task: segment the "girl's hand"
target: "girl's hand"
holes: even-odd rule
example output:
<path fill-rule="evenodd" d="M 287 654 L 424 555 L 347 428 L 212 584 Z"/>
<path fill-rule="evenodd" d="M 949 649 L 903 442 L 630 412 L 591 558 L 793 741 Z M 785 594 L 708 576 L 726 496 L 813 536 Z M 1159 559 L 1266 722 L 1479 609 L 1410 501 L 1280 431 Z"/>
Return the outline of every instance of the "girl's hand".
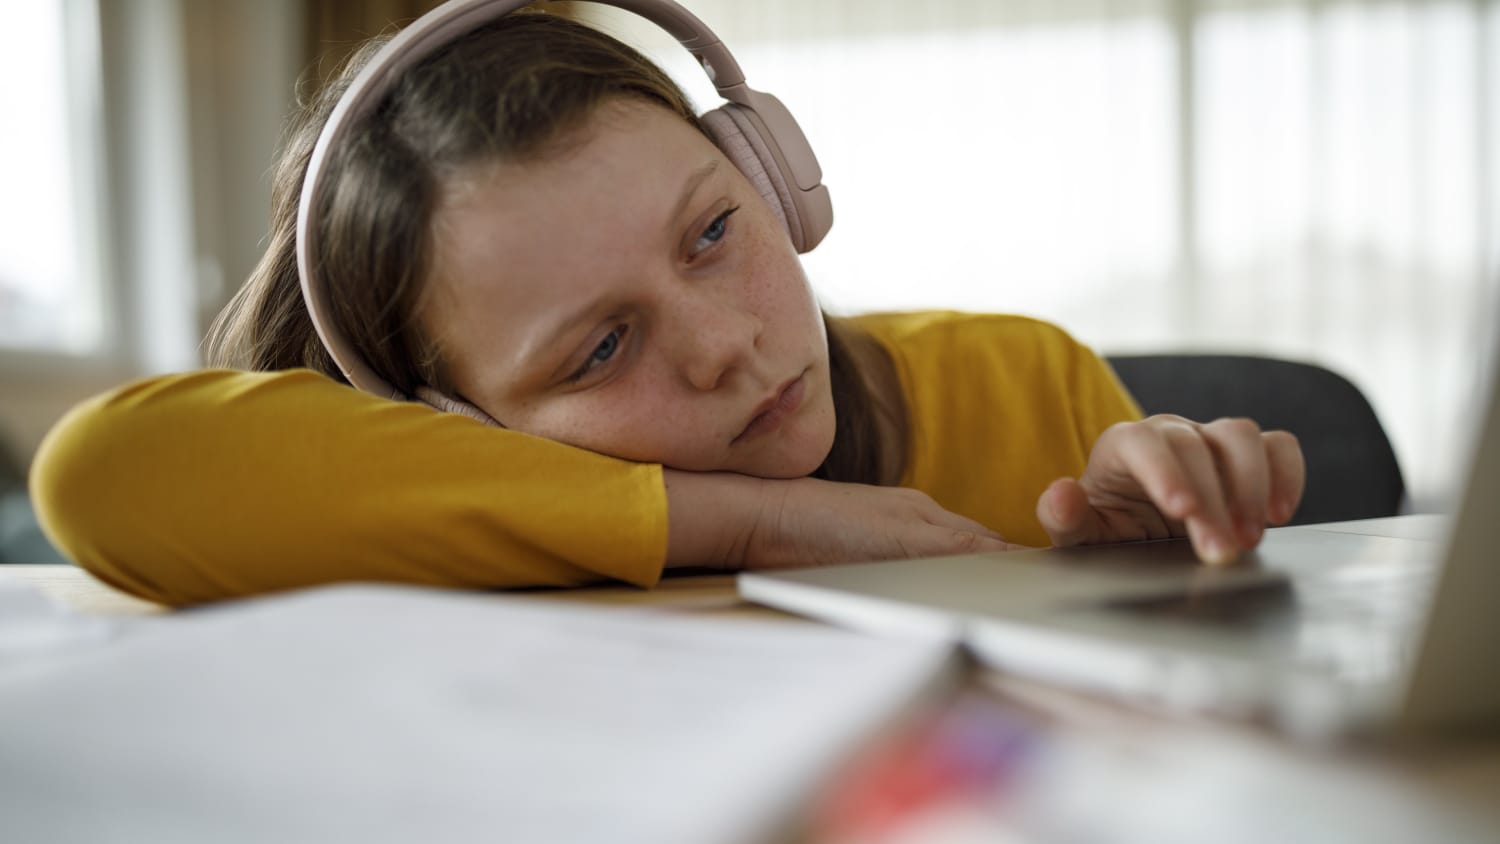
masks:
<path fill-rule="evenodd" d="M 1293 516 L 1303 491 L 1305 467 L 1300 447 L 1294 435 L 1283 431 L 1264 432 L 1248 418 L 1221 419 L 1204 425 L 1174 415 L 1158 415 L 1139 422 L 1117 424 L 1106 430 L 1096 442 L 1082 477 L 1056 479 L 1039 498 L 1036 515 L 1056 546 L 1189 536 L 1201 561 L 1224 564 L 1259 543 L 1266 526 L 1283 524 Z"/>
<path fill-rule="evenodd" d="M 832 482 L 814 479 L 770 480 L 737 475 L 666 471 L 670 529 L 667 565 L 713 565 L 735 569 L 766 569 L 1018 549 L 998 534 L 976 522 L 943 509 L 925 494 L 913 489 Z"/>
<path fill-rule="evenodd" d="M 925 493 L 909 488 L 831 482 L 807 478 L 785 481 L 766 481 L 764 506 L 747 541 L 743 565 L 759 569 L 1013 550 L 1022 547 L 1006 542 L 1001 535 L 979 523 L 942 508 Z"/>

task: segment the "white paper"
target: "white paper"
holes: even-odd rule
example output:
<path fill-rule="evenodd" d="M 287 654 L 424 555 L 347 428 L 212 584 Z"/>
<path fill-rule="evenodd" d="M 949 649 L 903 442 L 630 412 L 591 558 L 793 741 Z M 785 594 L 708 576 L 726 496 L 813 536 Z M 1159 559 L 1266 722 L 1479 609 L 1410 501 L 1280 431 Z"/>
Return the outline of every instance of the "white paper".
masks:
<path fill-rule="evenodd" d="M 641 610 L 560 605 L 517 597 L 375 586 L 344 586 L 131 622 L 114 640 L 36 658 L 0 659 L 0 838 L 10 841 L 88 842 L 387 841 L 640 842 L 654 844 L 757 841 L 772 832 L 848 750 L 952 670 L 951 642 L 877 639 L 805 623 L 681 617 Z"/>

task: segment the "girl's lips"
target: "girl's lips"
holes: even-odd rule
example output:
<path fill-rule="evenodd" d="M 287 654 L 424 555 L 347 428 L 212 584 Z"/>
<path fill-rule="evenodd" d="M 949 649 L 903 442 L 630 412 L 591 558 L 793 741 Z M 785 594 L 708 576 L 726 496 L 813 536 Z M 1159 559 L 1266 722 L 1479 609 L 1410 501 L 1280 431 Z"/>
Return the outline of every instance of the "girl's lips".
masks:
<path fill-rule="evenodd" d="M 776 429 L 801 406 L 805 390 L 805 372 L 782 387 L 777 395 L 763 403 L 742 432 L 734 439 L 733 444 Z"/>

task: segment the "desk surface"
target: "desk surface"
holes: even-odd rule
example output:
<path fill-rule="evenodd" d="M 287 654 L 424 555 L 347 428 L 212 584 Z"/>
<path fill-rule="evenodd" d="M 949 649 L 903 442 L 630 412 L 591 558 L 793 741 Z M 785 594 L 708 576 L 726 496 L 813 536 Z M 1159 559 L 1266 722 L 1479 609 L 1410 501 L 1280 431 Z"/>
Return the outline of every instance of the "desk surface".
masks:
<path fill-rule="evenodd" d="M 736 593 L 734 575 L 665 578 L 656 589 L 646 590 L 628 586 L 604 586 L 563 590 L 539 590 L 508 594 L 543 600 L 661 608 L 665 611 L 782 618 L 791 621 L 800 619 L 789 614 L 744 602 Z M 103 583 L 82 569 L 73 566 L 13 564 L 0 566 L 0 574 L 10 574 L 37 587 L 45 594 L 78 611 L 92 614 L 116 616 L 150 615 L 172 611 L 167 607 L 126 594 Z"/>
<path fill-rule="evenodd" d="M 1500 735 L 1451 741 L 1438 745 L 1336 751 L 1298 746 L 1249 725 L 1172 718 L 976 669 L 970 678 L 968 689 L 1002 705 L 1042 716 L 1069 734 L 1144 748 L 1160 747 L 1160 743 L 1211 743 L 1216 753 L 1240 756 L 1235 761 L 1263 765 L 1269 760 L 1379 772 L 1428 804 L 1450 808 L 1466 817 L 1476 817 L 1500 839 Z M 741 601 L 736 592 L 732 575 L 667 578 L 658 588 L 647 591 L 625 586 L 520 593 L 534 600 L 653 607 L 667 613 L 735 617 L 781 618 L 788 623 L 815 623 Z M 7 565 L 0 570 L 31 584 L 65 605 L 91 615 L 139 615 L 166 612 L 165 608 L 118 592 L 72 566 Z"/>

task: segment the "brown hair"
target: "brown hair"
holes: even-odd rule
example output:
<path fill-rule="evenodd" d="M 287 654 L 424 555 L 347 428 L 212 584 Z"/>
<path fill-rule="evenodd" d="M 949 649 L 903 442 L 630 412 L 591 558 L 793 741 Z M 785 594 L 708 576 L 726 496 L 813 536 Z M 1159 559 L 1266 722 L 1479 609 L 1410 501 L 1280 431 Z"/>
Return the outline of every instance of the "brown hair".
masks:
<path fill-rule="evenodd" d="M 482 161 L 538 159 L 604 101 L 625 95 L 658 103 L 698 127 L 697 117 L 685 94 L 655 64 L 624 44 L 584 25 L 549 14 L 519 12 L 482 26 L 407 71 L 350 142 L 330 152 L 325 176 L 332 187 L 311 217 L 319 228 L 319 253 L 312 256 L 329 285 L 336 323 L 372 368 L 405 395 L 424 384 L 450 394 L 434 344 L 421 330 L 416 316 L 432 257 L 429 224 L 441 183 L 455 171 Z M 208 338 L 210 365 L 260 370 L 306 367 L 344 380 L 317 336 L 302 298 L 295 252 L 298 205 L 309 160 L 323 123 L 356 74 L 387 39 L 380 37 L 361 46 L 327 85 L 302 106 L 289 126 L 274 174 L 271 231 L 267 251 L 245 284 L 216 319 Z M 886 475 L 875 417 L 877 406 L 847 341 L 853 326 L 826 318 L 837 422 L 834 448 L 814 476 L 873 484 Z"/>

